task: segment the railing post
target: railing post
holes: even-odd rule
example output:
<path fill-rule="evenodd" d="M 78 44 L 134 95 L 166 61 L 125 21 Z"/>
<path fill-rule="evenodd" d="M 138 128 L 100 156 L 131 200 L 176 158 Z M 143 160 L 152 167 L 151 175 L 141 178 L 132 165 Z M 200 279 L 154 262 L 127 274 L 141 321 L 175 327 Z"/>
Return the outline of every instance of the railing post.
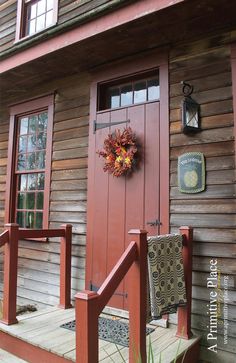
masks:
<path fill-rule="evenodd" d="M 178 323 L 176 336 L 181 337 L 185 339 L 190 339 L 192 335 L 191 328 L 191 314 L 192 292 L 192 251 L 193 231 L 193 227 L 183 226 L 179 228 L 179 230 L 181 235 L 183 235 L 183 252 L 182 250 L 184 269 L 184 273 L 186 286 L 186 290 L 187 304 L 185 307 L 178 307 Z"/>
<path fill-rule="evenodd" d="M 72 237 L 72 225 L 68 224 L 63 224 L 65 225 L 61 225 L 61 229 L 64 229 L 65 233 L 63 237 L 61 237 L 60 256 L 60 298 L 59 307 L 63 309 L 67 309 L 72 307 L 71 302 L 71 259 Z"/>
<path fill-rule="evenodd" d="M 132 265 L 128 274 L 128 293 L 129 315 L 129 363 L 134 363 L 138 361 L 138 357 L 141 356 L 142 363 L 146 363 L 146 327 L 147 305 L 147 232 L 142 230 L 129 230 L 130 240 L 137 242 L 136 243 L 138 252 L 137 259 Z"/>
<path fill-rule="evenodd" d="M 19 224 L 6 224 L 5 227 L 9 233 L 9 238 L 7 243 L 5 243 L 4 252 L 4 278 L 3 301 L 3 311 L 2 318 L 1 322 L 8 325 L 18 323 L 16 316 L 17 292 L 17 274 L 18 252 L 18 248 Z"/>
<path fill-rule="evenodd" d="M 75 294 L 76 306 L 76 363 L 98 363 L 99 356 L 98 349 L 98 318 L 99 314 L 98 307 L 98 303 L 99 295 L 95 292 L 85 290 L 85 291 Z"/>

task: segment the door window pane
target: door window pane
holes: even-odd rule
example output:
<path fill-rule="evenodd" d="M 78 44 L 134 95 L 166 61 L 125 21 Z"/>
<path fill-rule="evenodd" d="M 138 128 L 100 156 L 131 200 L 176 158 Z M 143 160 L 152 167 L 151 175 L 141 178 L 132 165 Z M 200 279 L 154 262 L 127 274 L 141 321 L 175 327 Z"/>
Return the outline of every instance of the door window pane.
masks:
<path fill-rule="evenodd" d="M 127 83 L 121 84 L 114 86 L 101 86 L 100 95 L 101 95 L 100 104 L 100 110 L 103 110 L 105 106 L 105 108 L 115 108 L 128 106 L 133 104 L 144 103 L 150 101 L 159 100 L 159 80 L 158 75 L 154 77 L 148 77 L 143 79 L 137 80 L 137 76 L 132 82 L 132 80 Z M 103 97 L 107 98 L 104 100 L 101 98 Z"/>
<path fill-rule="evenodd" d="M 120 106 L 120 92 L 119 88 L 113 88 L 115 89 L 111 89 L 109 93 L 110 93 L 109 96 L 109 106 L 107 107 L 112 108 L 116 108 Z"/>
<path fill-rule="evenodd" d="M 154 100 L 158 100 L 160 98 L 159 89 L 159 83 L 158 79 L 154 79 L 147 81 L 148 93 L 148 101 Z"/>
<path fill-rule="evenodd" d="M 139 103 L 146 102 L 147 98 L 147 95 L 146 82 L 138 82 L 134 84 L 134 104 Z"/>
<path fill-rule="evenodd" d="M 121 88 L 121 106 L 124 106 L 131 105 L 133 101 L 133 94 L 132 85 L 128 85 Z"/>

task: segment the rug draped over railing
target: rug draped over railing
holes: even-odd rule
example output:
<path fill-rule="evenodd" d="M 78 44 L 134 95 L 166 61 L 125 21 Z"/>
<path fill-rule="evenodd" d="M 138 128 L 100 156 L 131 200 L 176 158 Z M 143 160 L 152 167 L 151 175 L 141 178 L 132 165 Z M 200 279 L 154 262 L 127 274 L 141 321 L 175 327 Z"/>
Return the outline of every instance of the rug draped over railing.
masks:
<path fill-rule="evenodd" d="M 148 316 L 148 320 L 160 319 L 165 314 L 172 313 L 176 313 L 178 306 L 186 306 L 186 295 L 182 249 L 183 248 L 182 241 L 182 235 L 174 234 L 169 234 L 167 235 L 154 236 L 148 238 L 148 281 L 149 293 Z"/>

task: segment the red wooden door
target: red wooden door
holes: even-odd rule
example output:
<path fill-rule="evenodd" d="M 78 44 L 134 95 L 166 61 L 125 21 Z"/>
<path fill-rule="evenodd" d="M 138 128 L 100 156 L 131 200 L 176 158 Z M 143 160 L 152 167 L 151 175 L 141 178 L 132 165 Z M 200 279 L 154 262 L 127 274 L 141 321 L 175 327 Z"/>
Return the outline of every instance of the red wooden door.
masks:
<path fill-rule="evenodd" d="M 87 242 L 87 288 L 95 290 L 99 288 L 127 246 L 128 230 L 135 228 L 146 229 L 151 236 L 158 233 L 159 225 L 152 226 L 147 222 L 159 221 L 159 178 L 160 170 L 159 149 L 160 145 L 159 138 L 160 121 L 159 112 L 159 102 L 155 101 L 123 108 L 96 113 L 96 123 L 110 123 L 109 127 L 100 129 L 90 136 L 90 159 L 89 188 L 88 219 Z M 114 177 L 103 171 L 104 160 L 95 153 L 103 148 L 104 138 L 118 127 L 122 130 L 126 125 L 131 127 L 141 147 L 140 161 L 137 169 L 129 176 Z M 121 309 L 126 308 L 127 299 L 125 279 L 118 288 L 109 305 Z M 113 123 L 129 120 L 128 124 L 113 125 Z"/>

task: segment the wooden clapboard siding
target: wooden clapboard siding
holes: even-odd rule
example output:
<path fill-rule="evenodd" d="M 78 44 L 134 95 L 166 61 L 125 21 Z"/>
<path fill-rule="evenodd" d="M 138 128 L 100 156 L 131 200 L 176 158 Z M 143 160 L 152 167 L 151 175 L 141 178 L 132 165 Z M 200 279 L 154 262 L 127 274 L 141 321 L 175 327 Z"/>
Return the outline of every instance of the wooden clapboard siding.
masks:
<path fill-rule="evenodd" d="M 210 49 L 210 43 L 203 41 L 198 41 L 172 50 L 170 54 L 170 153 L 171 157 L 170 168 L 170 222 L 172 231 L 176 232 L 179 225 L 190 225 L 194 226 L 193 291 L 193 318 L 192 325 L 196 333 L 203 334 L 202 345 L 208 347 L 207 334 L 209 330 L 209 318 L 207 306 L 210 300 L 206 280 L 209 275 L 209 265 L 212 258 L 217 259 L 219 268 L 221 272 L 221 286 L 223 286 L 223 275 L 229 275 L 229 327 L 228 334 L 228 344 L 224 345 L 222 315 L 218 325 L 218 355 L 202 349 L 201 357 L 204 362 L 213 359 L 212 354 L 223 361 L 228 363 L 233 362 L 236 342 L 235 329 L 236 296 L 235 275 L 236 251 L 235 245 L 236 237 L 236 215 L 235 156 L 234 141 L 232 93 L 231 85 L 232 81 L 229 52 L 229 47 L 214 48 Z M 200 151 L 204 153 L 206 160 L 206 191 L 193 195 L 180 193 L 178 189 L 177 172 L 177 156 L 190 151 Z M 184 135 L 181 131 L 181 113 L 182 87 L 180 83 L 183 79 L 194 86 L 194 92 L 192 96 L 201 106 L 201 121 L 202 131 L 194 136 Z"/>
<path fill-rule="evenodd" d="M 2 52 L 13 44 L 15 39 L 16 21 L 17 0 L 9 0 L 11 1 L 6 1 L 1 4 L 0 7 L 0 52 Z"/>
<path fill-rule="evenodd" d="M 53 143 L 50 203 L 50 227 L 58 228 L 62 223 L 73 223 L 72 254 L 72 297 L 79 290 L 84 289 L 86 245 L 85 247 L 87 192 L 88 130 L 90 78 L 86 73 L 56 81 L 57 91 L 55 95 L 55 107 L 53 131 Z M 18 304 L 35 303 L 39 308 L 45 305 L 58 304 L 59 288 L 60 238 L 52 238 L 49 243 L 28 241 L 20 241 L 19 249 Z M 9 117 L 7 111 L 3 110 L 0 121 L 0 225 L 3 230 L 4 218 L 4 199 L 6 175 Z M 40 94 L 54 92 L 56 80 L 34 91 Z M 2 261 L 0 256 L 0 292 L 2 289 Z"/>
<path fill-rule="evenodd" d="M 93 18 L 101 15 L 106 12 L 114 9 L 114 7 L 120 6 L 124 3 L 130 2 L 133 0 L 120 0 L 120 2 L 112 5 L 110 0 L 80 0 L 76 1 L 72 0 L 58 0 L 58 19 L 57 24 L 59 27 L 68 25 L 71 26 L 71 21 L 77 21 L 80 23 L 86 21 L 88 21 Z M 0 53 L 14 46 L 16 31 L 17 7 L 17 0 L 9 0 L 0 4 Z"/>

